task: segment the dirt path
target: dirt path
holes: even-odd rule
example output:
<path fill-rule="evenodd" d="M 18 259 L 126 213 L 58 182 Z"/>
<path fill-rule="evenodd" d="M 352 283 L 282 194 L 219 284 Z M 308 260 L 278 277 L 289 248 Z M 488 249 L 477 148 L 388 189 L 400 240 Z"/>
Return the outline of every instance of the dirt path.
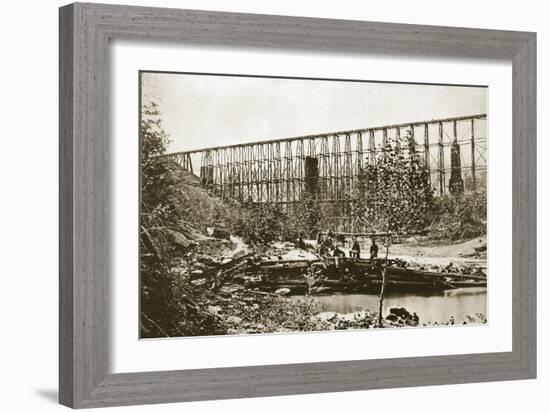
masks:
<path fill-rule="evenodd" d="M 390 246 L 390 257 L 398 257 L 404 260 L 416 263 L 422 263 L 434 265 L 446 265 L 450 263 L 464 265 L 486 266 L 486 253 L 482 253 L 476 252 L 475 248 L 486 245 L 486 237 L 480 237 L 468 241 L 446 245 L 416 245 L 408 243 L 398 244 Z"/>
<path fill-rule="evenodd" d="M 474 248 L 486 245 L 486 236 L 470 240 L 446 245 L 419 245 L 411 242 L 399 244 L 390 245 L 389 258 L 399 258 L 412 263 L 445 266 L 451 263 L 459 265 L 472 265 L 482 267 L 486 267 L 486 253 L 477 253 Z M 362 258 L 369 258 L 368 244 L 363 247 L 361 254 Z M 379 242 L 379 257 L 384 255 L 384 249 L 381 242 Z M 349 249 L 344 248 L 347 256 Z"/>
<path fill-rule="evenodd" d="M 415 255 L 417 254 L 428 257 L 443 257 L 462 258 L 472 254 L 476 253 L 474 248 L 479 247 L 486 244 L 486 237 L 484 236 L 466 241 L 447 245 L 416 245 L 409 243 L 398 244 L 392 245 L 390 249 L 393 253 Z"/>

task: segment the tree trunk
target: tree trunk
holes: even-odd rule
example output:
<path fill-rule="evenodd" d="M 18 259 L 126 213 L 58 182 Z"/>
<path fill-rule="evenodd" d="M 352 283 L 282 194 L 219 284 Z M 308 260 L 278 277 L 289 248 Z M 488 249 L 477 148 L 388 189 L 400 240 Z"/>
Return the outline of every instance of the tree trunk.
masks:
<path fill-rule="evenodd" d="M 382 270 L 382 283 L 379 300 L 378 324 L 378 327 L 383 328 L 383 313 L 382 315 L 384 295 L 387 278 L 388 255 L 389 253 L 390 237 L 388 236 L 386 240 L 386 250 L 384 264 Z"/>

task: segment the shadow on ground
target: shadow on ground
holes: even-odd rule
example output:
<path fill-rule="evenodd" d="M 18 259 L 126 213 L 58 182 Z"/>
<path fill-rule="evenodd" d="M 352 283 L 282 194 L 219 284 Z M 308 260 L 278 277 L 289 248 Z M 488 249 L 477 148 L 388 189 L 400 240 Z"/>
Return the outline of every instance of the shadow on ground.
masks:
<path fill-rule="evenodd" d="M 44 399 L 57 404 L 58 402 L 58 390 L 56 389 L 39 389 L 35 391 L 36 394 Z"/>

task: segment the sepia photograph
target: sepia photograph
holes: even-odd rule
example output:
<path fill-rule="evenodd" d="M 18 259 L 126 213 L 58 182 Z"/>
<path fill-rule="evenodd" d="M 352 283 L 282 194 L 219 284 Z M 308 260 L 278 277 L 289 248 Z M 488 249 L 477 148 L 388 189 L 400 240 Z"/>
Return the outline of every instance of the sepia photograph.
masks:
<path fill-rule="evenodd" d="M 335 331 L 414 327 L 470 327 L 488 324 L 487 303 L 487 87 L 483 85 L 422 84 L 344 79 L 293 78 L 227 74 L 141 71 L 139 76 L 140 158 L 140 294 L 139 337 L 155 338 Z"/>

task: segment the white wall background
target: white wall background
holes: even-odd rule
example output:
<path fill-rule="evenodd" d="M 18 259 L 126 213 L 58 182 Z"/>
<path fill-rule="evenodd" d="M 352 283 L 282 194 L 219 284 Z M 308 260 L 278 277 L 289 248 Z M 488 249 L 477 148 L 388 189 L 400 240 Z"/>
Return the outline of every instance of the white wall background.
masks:
<path fill-rule="evenodd" d="M 0 106 L 1 132 L 0 174 L 2 193 L 0 204 L 0 255 L 2 259 L 0 266 L 0 375 L 2 391 L 0 409 L 10 411 L 44 411 L 62 409 L 57 403 L 57 271 L 58 143 L 57 126 L 58 116 L 57 79 L 58 61 L 57 8 L 63 1 L 45 1 L 3 2 L 0 16 L 1 46 Z M 340 410 L 431 411 L 497 410 L 501 411 L 524 410 L 540 411 L 547 410 L 549 402 L 545 392 L 550 390 L 549 366 L 547 351 L 550 329 L 546 320 L 550 310 L 546 298 L 549 281 L 543 260 L 550 247 L 550 223 L 545 213 L 549 206 L 550 190 L 545 182 L 550 170 L 550 163 L 540 156 L 538 166 L 539 253 L 540 258 L 538 290 L 539 376 L 537 380 L 342 393 L 134 407 L 121 410 L 167 411 L 171 410 L 200 411 L 228 410 L 251 411 L 307 410 L 326 411 Z M 231 0 L 132 1 L 126 0 L 126 4 L 379 21 L 534 31 L 538 32 L 538 63 L 539 153 L 550 153 L 550 142 L 543 138 L 549 131 L 543 115 L 549 110 L 542 92 L 549 93 L 548 77 L 550 50 L 550 34 L 544 2 L 532 0 L 514 1 L 463 1 L 445 3 L 434 0 L 371 2 L 346 0 L 328 1 L 266 0 L 262 2 Z"/>

